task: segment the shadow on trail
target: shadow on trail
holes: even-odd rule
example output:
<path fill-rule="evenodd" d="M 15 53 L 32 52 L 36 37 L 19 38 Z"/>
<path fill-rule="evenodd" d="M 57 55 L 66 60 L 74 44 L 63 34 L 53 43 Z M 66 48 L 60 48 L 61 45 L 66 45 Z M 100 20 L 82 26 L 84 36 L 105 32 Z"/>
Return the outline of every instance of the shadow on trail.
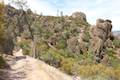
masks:
<path fill-rule="evenodd" d="M 18 61 L 22 59 L 26 59 L 26 56 L 20 56 L 18 57 L 17 55 L 16 60 L 17 61 Z"/>

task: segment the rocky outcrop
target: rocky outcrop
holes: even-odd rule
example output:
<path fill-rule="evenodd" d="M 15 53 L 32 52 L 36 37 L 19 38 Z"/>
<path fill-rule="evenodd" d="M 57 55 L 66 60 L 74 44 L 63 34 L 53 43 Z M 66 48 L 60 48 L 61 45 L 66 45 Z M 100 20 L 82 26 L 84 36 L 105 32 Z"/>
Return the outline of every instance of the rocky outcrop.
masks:
<path fill-rule="evenodd" d="M 78 37 L 78 41 L 80 48 L 79 47 L 81 54 L 85 54 L 87 52 L 88 48 L 88 43 L 90 42 L 86 42 L 88 41 L 84 38 L 89 36 L 86 36 L 85 31 L 84 27 L 83 29 L 82 27 Z"/>
<path fill-rule="evenodd" d="M 79 47 L 77 39 L 79 38 L 75 37 L 71 37 L 71 38 L 67 40 L 67 46 L 68 50 L 72 53 L 78 53 L 76 54 L 80 53 L 80 47 Z"/>
<path fill-rule="evenodd" d="M 112 28 L 112 24 L 110 23 L 113 23 L 109 20 L 98 19 L 96 22 L 96 25 L 91 28 L 91 39 L 92 37 L 91 42 L 91 46 L 94 56 L 95 61 L 99 63 L 99 61 L 100 63 L 103 58 L 104 58 L 105 52 L 105 50 L 107 46 L 104 44 L 108 42 L 106 41 L 110 41 L 107 39 L 111 39 L 112 33 L 111 32 Z"/>
<path fill-rule="evenodd" d="M 73 18 L 77 18 L 81 20 L 86 21 L 86 15 L 82 12 L 74 12 L 72 15 Z"/>
<path fill-rule="evenodd" d="M 77 53 L 77 54 L 86 54 L 88 50 L 88 46 L 89 46 L 89 36 L 87 34 L 86 28 L 80 28 L 79 35 L 78 36 L 74 36 L 74 37 L 73 36 L 69 38 L 69 39 L 67 40 L 67 47 L 68 49 L 71 53 Z M 88 30 L 89 31 L 89 30 Z M 88 33 L 89 33 L 89 32 Z"/>

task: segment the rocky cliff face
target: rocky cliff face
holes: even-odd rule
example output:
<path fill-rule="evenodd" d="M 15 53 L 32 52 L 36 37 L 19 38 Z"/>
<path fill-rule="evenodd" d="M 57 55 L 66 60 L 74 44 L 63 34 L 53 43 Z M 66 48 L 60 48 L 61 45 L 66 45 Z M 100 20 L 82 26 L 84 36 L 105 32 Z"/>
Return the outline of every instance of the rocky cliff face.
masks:
<path fill-rule="evenodd" d="M 107 53 L 105 51 L 107 50 L 105 50 L 108 46 L 106 45 L 110 43 L 106 43 L 111 41 L 110 40 L 112 37 L 112 31 L 111 33 L 112 27 L 112 22 L 109 20 L 98 19 L 96 22 L 96 25 L 91 28 L 91 36 L 92 40 L 91 38 L 91 43 L 93 50 L 94 57 L 97 63 L 98 61 L 100 64 L 101 60 L 105 57 L 103 56 Z"/>

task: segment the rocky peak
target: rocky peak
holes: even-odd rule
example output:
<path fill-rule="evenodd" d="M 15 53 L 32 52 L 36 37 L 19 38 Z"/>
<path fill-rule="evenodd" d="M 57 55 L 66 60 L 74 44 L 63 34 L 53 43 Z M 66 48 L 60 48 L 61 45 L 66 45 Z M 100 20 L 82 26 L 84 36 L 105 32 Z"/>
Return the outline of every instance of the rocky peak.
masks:
<path fill-rule="evenodd" d="M 81 20 L 86 21 L 86 15 L 82 12 L 74 12 L 71 16 L 74 18 L 79 18 Z"/>

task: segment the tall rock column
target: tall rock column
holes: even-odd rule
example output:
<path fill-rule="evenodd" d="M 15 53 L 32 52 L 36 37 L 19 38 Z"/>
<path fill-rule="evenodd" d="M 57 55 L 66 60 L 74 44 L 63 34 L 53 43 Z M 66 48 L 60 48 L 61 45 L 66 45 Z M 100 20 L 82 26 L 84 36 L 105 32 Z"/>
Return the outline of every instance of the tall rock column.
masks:
<path fill-rule="evenodd" d="M 105 53 L 105 47 L 106 49 L 105 44 L 105 43 L 110 37 L 111 36 L 112 24 L 110 23 L 113 23 L 109 20 L 98 19 L 96 22 L 96 25 L 92 27 L 90 33 L 91 31 L 91 45 L 94 56 L 95 62 L 100 63 L 101 61 L 104 57 Z"/>

